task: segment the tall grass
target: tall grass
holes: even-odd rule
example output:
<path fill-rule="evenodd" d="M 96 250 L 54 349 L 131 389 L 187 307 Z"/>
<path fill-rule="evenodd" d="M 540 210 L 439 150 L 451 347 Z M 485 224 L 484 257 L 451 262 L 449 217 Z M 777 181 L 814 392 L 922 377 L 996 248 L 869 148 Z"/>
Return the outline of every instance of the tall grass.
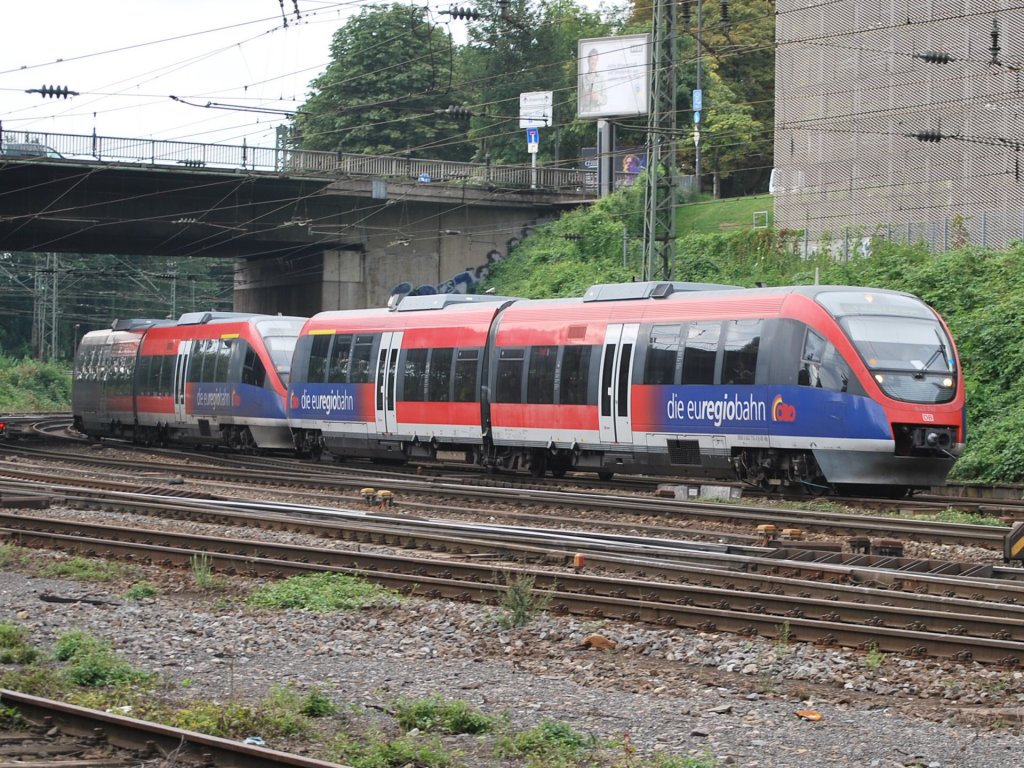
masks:
<path fill-rule="evenodd" d="M 47 363 L 29 359 L 17 359 L 0 355 L 0 412 L 13 413 L 54 412 L 70 410 L 71 388 L 71 370 L 68 364 Z"/>

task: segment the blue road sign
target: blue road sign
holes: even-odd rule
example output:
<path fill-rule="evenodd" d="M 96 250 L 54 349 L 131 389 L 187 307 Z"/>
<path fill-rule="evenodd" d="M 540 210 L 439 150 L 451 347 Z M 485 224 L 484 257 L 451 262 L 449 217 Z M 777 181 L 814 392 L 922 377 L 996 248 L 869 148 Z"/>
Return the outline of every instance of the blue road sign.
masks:
<path fill-rule="evenodd" d="M 529 144 L 539 144 L 539 129 L 534 127 L 526 128 L 527 142 Z"/>
<path fill-rule="evenodd" d="M 702 89 L 694 89 L 692 93 L 692 107 L 695 112 L 698 112 L 702 110 Z"/>

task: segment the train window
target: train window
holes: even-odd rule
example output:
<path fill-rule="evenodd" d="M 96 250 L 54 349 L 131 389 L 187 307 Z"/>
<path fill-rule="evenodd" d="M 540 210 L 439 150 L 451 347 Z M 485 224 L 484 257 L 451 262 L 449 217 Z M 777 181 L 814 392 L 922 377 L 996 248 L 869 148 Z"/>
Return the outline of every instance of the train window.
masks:
<path fill-rule="evenodd" d="M 310 352 L 307 381 L 313 383 L 321 383 L 325 381 L 327 370 L 327 364 L 329 348 L 332 338 L 332 334 L 320 334 L 313 337 L 312 346 Z"/>
<path fill-rule="evenodd" d="M 209 346 L 208 340 L 201 340 L 193 343 L 192 348 L 192 353 L 189 358 L 188 369 L 186 379 L 188 383 L 197 383 L 203 381 L 203 368 Z"/>
<path fill-rule="evenodd" d="M 506 403 L 522 403 L 522 381 L 524 361 L 524 350 L 520 348 L 501 348 L 499 354 L 495 398 L 495 402 Z"/>
<path fill-rule="evenodd" d="M 291 365 L 297 341 L 297 337 L 290 335 L 264 335 L 263 340 L 272 364 L 279 375 L 283 383 L 287 385 L 290 374 Z"/>
<path fill-rule="evenodd" d="M 621 349 L 618 380 L 617 395 L 617 411 L 618 415 L 623 417 L 628 416 L 630 369 L 632 361 L 633 344 L 624 343 Z"/>
<path fill-rule="evenodd" d="M 759 346 L 763 324 L 763 320 L 739 320 L 726 323 L 726 335 L 723 347 L 723 359 L 722 384 L 750 385 L 754 384 Z"/>
<path fill-rule="evenodd" d="M 160 362 L 159 358 L 152 356 L 140 356 L 135 367 L 134 376 L 135 385 L 134 389 L 138 394 L 151 395 L 155 395 Z"/>
<path fill-rule="evenodd" d="M 402 400 L 418 402 L 425 400 L 426 376 L 426 369 L 429 350 L 422 347 L 422 349 L 410 349 L 406 351 L 403 369 L 403 385 Z"/>
<path fill-rule="evenodd" d="M 558 346 L 537 346 L 531 348 L 527 382 L 527 402 L 537 404 L 554 404 L 554 385 Z"/>
<path fill-rule="evenodd" d="M 820 373 L 820 386 L 826 389 L 838 392 L 846 392 L 849 388 L 851 376 L 851 369 L 845 360 L 832 343 L 828 343 L 823 351 Z"/>
<path fill-rule="evenodd" d="M 826 344 L 825 339 L 808 328 L 806 335 L 802 354 L 801 367 L 798 373 L 798 384 L 803 386 L 822 387 L 821 374 L 821 365 L 823 352 Z"/>
<path fill-rule="evenodd" d="M 327 377 L 327 381 L 333 383 L 349 383 L 349 367 L 351 355 L 352 334 L 335 335 L 334 343 L 331 352 Z"/>
<path fill-rule="evenodd" d="M 681 379 L 682 384 L 715 384 L 715 362 L 721 329 L 720 323 L 693 323 L 688 327 Z"/>
<path fill-rule="evenodd" d="M 559 396 L 559 404 L 588 404 L 588 384 L 590 363 L 592 355 L 593 347 L 589 345 L 571 345 L 563 348 L 560 373 Z"/>
<path fill-rule="evenodd" d="M 428 388 L 427 400 L 434 402 L 449 402 L 451 398 L 450 392 L 452 379 L 451 373 L 454 354 L 454 348 L 440 348 L 431 350 L 429 361 Z"/>
<path fill-rule="evenodd" d="M 231 350 L 231 342 L 228 340 L 213 341 L 214 346 L 212 353 L 214 365 L 212 372 L 207 369 L 203 372 L 206 380 L 218 383 L 226 383 L 228 380 L 228 374 Z"/>
<path fill-rule="evenodd" d="M 372 367 L 371 363 L 373 347 L 375 339 L 374 335 L 356 335 L 350 360 L 349 373 L 349 383 L 355 384 L 360 383 L 368 383 L 372 381 Z"/>
<path fill-rule="evenodd" d="M 454 375 L 454 402 L 475 402 L 478 385 L 479 349 L 460 349 L 456 357 Z"/>
<path fill-rule="evenodd" d="M 162 361 L 158 381 L 157 394 L 165 396 L 170 396 L 173 392 L 173 382 L 175 363 L 176 359 L 175 355 L 162 355 L 158 356 Z"/>
<path fill-rule="evenodd" d="M 650 334 L 650 340 L 647 348 L 643 383 L 654 385 L 669 385 L 678 383 L 677 365 L 681 346 L 680 338 L 683 326 L 676 324 L 674 325 L 656 325 L 652 327 Z"/>
<path fill-rule="evenodd" d="M 266 371 L 265 366 L 253 348 L 247 342 L 241 377 L 241 383 L 247 385 L 262 388 L 266 380 Z"/>

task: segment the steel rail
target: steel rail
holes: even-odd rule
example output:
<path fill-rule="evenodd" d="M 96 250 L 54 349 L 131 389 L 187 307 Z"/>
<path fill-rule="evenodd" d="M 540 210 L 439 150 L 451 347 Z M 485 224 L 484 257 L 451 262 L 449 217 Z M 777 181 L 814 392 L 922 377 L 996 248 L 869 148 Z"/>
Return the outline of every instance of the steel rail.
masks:
<path fill-rule="evenodd" d="M 362 577 L 409 594 L 497 603 L 513 576 L 529 576 L 557 610 L 587 615 L 744 634 L 789 635 L 792 639 L 865 648 L 873 644 L 881 650 L 1012 665 L 1024 662 L 1024 640 L 1001 634 L 995 638 L 976 636 L 992 626 L 978 624 L 975 616 L 942 614 L 936 630 L 928 631 L 926 620 L 936 621 L 935 612 L 907 610 L 881 611 L 835 601 L 793 600 L 775 601 L 763 594 L 722 593 L 688 586 L 586 576 L 569 572 L 555 573 L 519 567 L 507 568 L 486 565 L 305 548 L 251 541 L 244 542 L 151 531 L 118 531 L 127 537 L 150 538 L 146 544 L 79 535 L 0 529 L 23 545 L 67 549 L 93 555 L 141 560 L 162 565 L 186 565 L 199 553 L 210 557 L 212 566 L 222 572 L 279 576 L 315 571 L 334 571 Z M 880 613 L 911 621 L 904 627 L 888 626 Z M 769 614 L 768 607 L 790 606 L 785 615 Z M 846 610 L 866 623 L 858 624 L 843 621 Z M 1002 625 L 1016 629 L 1021 622 L 1017 618 Z M 720 598 L 710 605 L 698 604 L 710 596 Z M 813 610 L 821 613 L 820 617 L 805 615 Z M 608 594 L 594 594 L 599 587 Z"/>
<path fill-rule="evenodd" d="M 0 688 L 0 705 L 15 709 L 29 722 L 54 726 L 62 732 L 81 737 L 93 737 L 100 731 L 111 745 L 147 754 L 157 751 L 166 756 L 173 755 L 187 764 L 190 757 L 199 764 L 224 768 L 339 768 L 337 764 L 203 734 L 47 699 Z"/>
<path fill-rule="evenodd" d="M 752 529 L 761 523 L 835 535 L 888 537 L 911 537 L 916 540 L 937 543 L 957 542 L 1001 550 L 1008 527 L 951 523 L 940 523 L 808 510 L 785 509 L 656 498 L 641 498 L 570 491 L 554 491 L 530 486 L 526 491 L 529 503 L 619 511 L 625 509 L 636 515 L 684 516 L 748 526 Z M 391 481 L 388 490 L 410 494 L 434 494 L 489 501 L 498 500 L 508 502 L 508 489 L 484 488 L 432 478 L 411 478 Z M 258 475 L 245 477 L 247 481 L 263 484 L 276 483 L 286 486 L 324 486 L 357 490 L 366 485 L 366 477 L 342 478 L 330 475 L 319 475 L 314 479 L 291 472 L 278 473 L 263 471 Z M 150 471 L 161 470 L 184 476 L 223 481 L 240 480 L 236 469 L 213 468 L 179 464 L 147 465 Z M 126 462 L 109 459 L 76 458 L 71 461 L 124 468 Z M 0 466 L 0 476 L 14 477 L 17 470 Z"/>

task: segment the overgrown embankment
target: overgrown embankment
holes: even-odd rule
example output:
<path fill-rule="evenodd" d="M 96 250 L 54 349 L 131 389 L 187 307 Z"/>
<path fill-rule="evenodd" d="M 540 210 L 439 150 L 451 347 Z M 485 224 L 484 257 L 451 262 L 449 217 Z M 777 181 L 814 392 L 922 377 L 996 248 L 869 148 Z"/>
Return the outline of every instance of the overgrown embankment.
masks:
<path fill-rule="evenodd" d="M 45 363 L 30 359 L 16 359 L 0 355 L 0 413 L 26 413 L 70 411 L 71 379 L 69 367 L 54 363 Z"/>

